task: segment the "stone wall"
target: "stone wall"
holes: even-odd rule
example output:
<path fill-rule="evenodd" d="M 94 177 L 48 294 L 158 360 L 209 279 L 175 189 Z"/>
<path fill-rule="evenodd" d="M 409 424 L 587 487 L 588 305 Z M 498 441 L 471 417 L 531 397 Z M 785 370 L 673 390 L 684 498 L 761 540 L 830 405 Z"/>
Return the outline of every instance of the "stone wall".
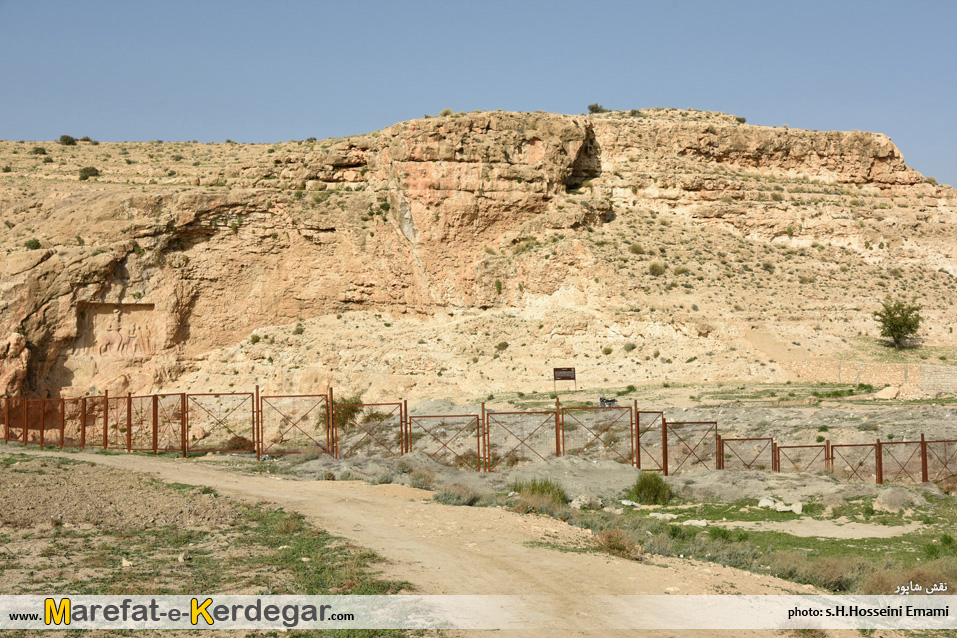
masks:
<path fill-rule="evenodd" d="M 942 366 L 911 364 L 898 364 L 836 360 L 808 360 L 804 361 L 782 362 L 782 366 L 799 376 L 803 380 L 826 383 L 858 384 L 862 383 L 879 387 L 888 385 L 899 386 L 907 386 L 929 394 L 946 393 L 957 393 L 957 366 Z"/>

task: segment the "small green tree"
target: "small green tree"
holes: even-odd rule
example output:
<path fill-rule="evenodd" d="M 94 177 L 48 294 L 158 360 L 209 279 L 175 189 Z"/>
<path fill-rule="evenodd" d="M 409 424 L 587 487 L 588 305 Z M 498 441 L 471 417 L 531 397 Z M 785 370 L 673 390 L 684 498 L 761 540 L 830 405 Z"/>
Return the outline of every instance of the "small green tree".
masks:
<path fill-rule="evenodd" d="M 593 114 L 602 113 L 608 112 L 608 110 L 597 103 L 588 105 L 588 109 L 589 113 Z"/>
<path fill-rule="evenodd" d="M 874 313 L 875 318 L 881 326 L 881 336 L 890 338 L 893 342 L 896 349 L 901 349 L 905 341 L 914 336 L 918 332 L 922 319 L 920 312 L 923 308 L 917 304 L 909 304 L 903 301 L 892 299 L 889 294 L 882 302 L 882 309 Z"/>

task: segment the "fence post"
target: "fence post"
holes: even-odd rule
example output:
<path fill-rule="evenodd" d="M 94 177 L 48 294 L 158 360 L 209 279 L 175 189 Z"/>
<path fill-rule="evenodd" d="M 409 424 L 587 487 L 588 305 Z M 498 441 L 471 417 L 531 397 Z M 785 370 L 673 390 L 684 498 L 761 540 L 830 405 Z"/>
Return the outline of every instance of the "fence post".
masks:
<path fill-rule="evenodd" d="M 85 449 L 87 421 L 87 401 L 85 396 L 80 399 L 81 411 L 81 416 L 80 425 L 81 429 L 80 436 L 80 448 Z"/>
<path fill-rule="evenodd" d="M 778 465 L 778 459 L 777 448 L 776 443 L 772 440 L 771 444 L 771 448 L 772 464 L 771 471 L 776 472 L 780 472 Z"/>
<path fill-rule="evenodd" d="M 64 446 L 65 428 L 65 399 L 61 397 L 60 402 L 60 449 L 62 450 Z"/>
<path fill-rule="evenodd" d="M 832 459 L 833 452 L 831 448 L 831 444 L 829 439 L 826 439 L 825 444 L 825 471 L 829 473 L 833 474 L 833 457 Z"/>
<path fill-rule="evenodd" d="M 7 444 L 9 443 L 9 434 L 11 421 L 10 412 L 10 407 L 11 397 L 5 397 L 4 399 L 5 409 L 5 422 L 4 443 Z"/>
<path fill-rule="evenodd" d="M 261 418 L 262 420 L 262 408 L 259 384 L 255 385 L 255 395 L 253 409 L 253 440 L 256 453 L 257 461 L 261 461 L 261 456 L 263 444 L 262 427 Z"/>
<path fill-rule="evenodd" d="M 181 447 L 183 458 L 188 458 L 187 439 L 187 426 L 188 422 L 187 409 L 187 398 L 186 393 L 181 393 Z"/>
<path fill-rule="evenodd" d="M 108 390 L 104 390 L 104 410 L 103 433 L 103 448 L 104 450 L 108 449 L 108 423 L 109 401 L 109 397 Z"/>
<path fill-rule="evenodd" d="M 882 447 L 880 439 L 877 439 L 875 444 L 876 464 L 876 484 L 883 484 L 884 480 L 882 462 Z"/>
<path fill-rule="evenodd" d="M 563 455 L 563 440 L 564 434 L 563 419 L 563 415 L 560 416 L 560 406 L 559 399 L 556 398 L 555 425 L 555 441 L 556 457 L 559 457 Z"/>
<path fill-rule="evenodd" d="M 715 465 L 716 465 L 715 469 L 720 470 L 724 469 L 724 448 L 723 441 L 720 435 L 716 433 Z"/>
<path fill-rule="evenodd" d="M 45 407 L 46 399 L 41 399 L 40 402 L 40 437 L 39 435 L 40 443 L 40 449 L 43 450 L 45 441 Z"/>
<path fill-rule="evenodd" d="M 485 402 L 481 402 L 481 422 L 479 426 L 480 427 L 482 444 L 480 447 L 480 467 L 482 467 L 485 472 L 488 472 L 489 443 L 488 440 L 488 430 L 486 420 Z"/>
<path fill-rule="evenodd" d="M 638 412 L 637 399 L 633 399 L 633 413 L 632 411 L 633 422 L 632 434 L 633 438 L 633 455 L 632 462 L 635 467 L 639 469 L 641 468 L 640 459 L 640 421 Z"/>
<path fill-rule="evenodd" d="M 662 468 L 664 477 L 669 475 L 668 460 L 668 439 L 666 418 L 662 412 Z"/>
<path fill-rule="evenodd" d="M 23 431 L 22 438 L 23 446 L 26 447 L 28 440 L 28 400 L 25 396 L 21 399 L 22 403 L 22 427 Z"/>
<path fill-rule="evenodd" d="M 929 482 L 928 472 L 927 451 L 927 447 L 924 433 L 921 433 L 920 449 L 921 451 L 921 478 L 923 484 Z"/>
<path fill-rule="evenodd" d="M 405 429 L 405 452 L 411 452 L 411 426 L 409 417 L 408 412 L 407 400 L 403 398 Z"/>
<path fill-rule="evenodd" d="M 154 455 L 158 454 L 158 396 L 153 393 L 151 402 L 152 414 L 152 446 Z"/>
<path fill-rule="evenodd" d="M 127 401 L 127 414 L 126 451 L 132 451 L 132 396 L 131 392 L 128 392 Z"/>
<path fill-rule="evenodd" d="M 336 419 L 333 388 L 330 385 L 329 390 L 329 402 L 331 418 L 330 427 L 332 446 L 332 454 L 333 458 L 338 458 L 338 427 Z"/>
<path fill-rule="evenodd" d="M 327 452 L 334 457 L 331 438 L 332 417 L 331 396 L 332 390 L 331 386 L 327 386 L 326 401 L 326 430 Z"/>

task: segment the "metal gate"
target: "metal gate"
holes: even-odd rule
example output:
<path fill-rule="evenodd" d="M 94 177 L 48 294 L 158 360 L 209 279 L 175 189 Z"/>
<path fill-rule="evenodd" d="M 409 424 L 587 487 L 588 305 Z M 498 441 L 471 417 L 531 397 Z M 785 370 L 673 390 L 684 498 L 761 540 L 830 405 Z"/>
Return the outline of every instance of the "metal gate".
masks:
<path fill-rule="evenodd" d="M 545 460 L 561 455 L 561 448 L 559 414 L 557 410 L 549 411 L 505 412 L 493 412 L 485 411 L 484 425 L 483 466 L 486 471 L 491 471 L 504 462 L 507 467 L 528 460 Z"/>
<path fill-rule="evenodd" d="M 400 456 L 405 448 L 404 433 L 404 409 L 402 403 L 371 403 L 369 404 L 336 404 L 333 410 L 332 442 L 334 455 L 340 458 L 359 456 L 373 457 L 378 456 Z"/>
<path fill-rule="evenodd" d="M 937 441 L 925 441 L 927 465 L 927 479 L 932 482 L 952 491 L 957 487 L 957 440 L 941 440 Z"/>
<path fill-rule="evenodd" d="M 633 409 L 629 407 L 574 407 L 561 409 L 561 455 L 573 455 L 588 459 L 609 460 L 636 466 L 635 453 L 635 426 Z"/>
<path fill-rule="evenodd" d="M 719 452 L 718 465 L 719 469 L 728 469 L 730 461 L 730 468 L 750 469 L 774 469 L 775 447 L 771 437 L 727 439 L 719 437 Z"/>
<path fill-rule="evenodd" d="M 918 441 L 912 442 L 880 442 L 881 457 L 880 464 L 881 471 L 880 482 L 884 482 L 918 484 L 922 482 L 923 468 L 922 443 Z"/>
<path fill-rule="evenodd" d="M 775 469 L 779 472 L 795 472 L 807 473 L 816 472 L 827 472 L 830 458 L 829 443 L 821 445 L 775 445 Z"/>
<path fill-rule="evenodd" d="M 832 473 L 843 480 L 868 483 L 872 482 L 871 473 L 873 467 L 874 483 L 878 480 L 876 444 L 831 444 L 832 457 L 831 462 Z"/>
<path fill-rule="evenodd" d="M 674 474 L 682 470 L 687 471 L 698 469 L 716 469 L 716 462 L 718 446 L 718 431 L 716 422 L 676 422 L 666 421 L 667 435 L 665 442 L 668 474 Z"/>
<path fill-rule="evenodd" d="M 328 395 L 261 395 L 260 400 L 260 427 L 261 437 L 260 448 L 262 454 L 279 455 L 300 453 L 312 448 L 324 454 L 330 454 L 331 444 L 330 420 Z"/>
<path fill-rule="evenodd" d="M 662 411 L 640 411 L 636 410 L 635 414 L 636 426 L 636 466 L 642 470 L 651 471 L 660 471 L 667 475 L 667 439 L 666 420 Z"/>
<path fill-rule="evenodd" d="M 479 415 L 418 415 L 408 417 L 407 422 L 406 452 L 422 451 L 434 460 L 445 465 L 467 468 L 474 470 L 480 469 L 481 432 Z"/>
<path fill-rule="evenodd" d="M 258 436 L 255 415 L 255 402 L 253 393 L 233 393 L 211 394 L 187 394 L 186 429 L 186 453 L 217 452 L 256 452 Z"/>

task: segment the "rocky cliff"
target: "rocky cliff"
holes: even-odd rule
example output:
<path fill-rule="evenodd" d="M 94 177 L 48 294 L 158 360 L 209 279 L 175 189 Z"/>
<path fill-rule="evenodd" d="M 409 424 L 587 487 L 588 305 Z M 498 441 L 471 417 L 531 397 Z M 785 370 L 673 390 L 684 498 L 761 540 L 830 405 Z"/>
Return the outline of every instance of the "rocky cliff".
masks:
<path fill-rule="evenodd" d="M 953 309 L 955 191 L 923 180 L 885 135 L 856 132 L 818 132 L 749 126 L 730 114 L 659 109 L 584 116 L 490 112 L 429 118 L 346 139 L 262 144 L 0 142 L 0 216 L 7 226 L 0 247 L 0 336 L 0 392 L 50 396 L 182 388 L 216 390 L 258 382 L 278 390 L 320 388 L 330 383 L 377 395 L 476 394 L 540 383 L 548 367 L 570 362 L 590 370 L 596 384 L 622 385 L 667 379 L 784 378 L 779 360 L 840 350 L 868 324 L 862 308 L 889 291 L 921 291 L 938 338 L 949 344 L 945 318 Z M 782 353 L 766 352 L 748 334 L 772 334 Z M 80 180 L 82 167 L 95 167 L 100 175 Z"/>

